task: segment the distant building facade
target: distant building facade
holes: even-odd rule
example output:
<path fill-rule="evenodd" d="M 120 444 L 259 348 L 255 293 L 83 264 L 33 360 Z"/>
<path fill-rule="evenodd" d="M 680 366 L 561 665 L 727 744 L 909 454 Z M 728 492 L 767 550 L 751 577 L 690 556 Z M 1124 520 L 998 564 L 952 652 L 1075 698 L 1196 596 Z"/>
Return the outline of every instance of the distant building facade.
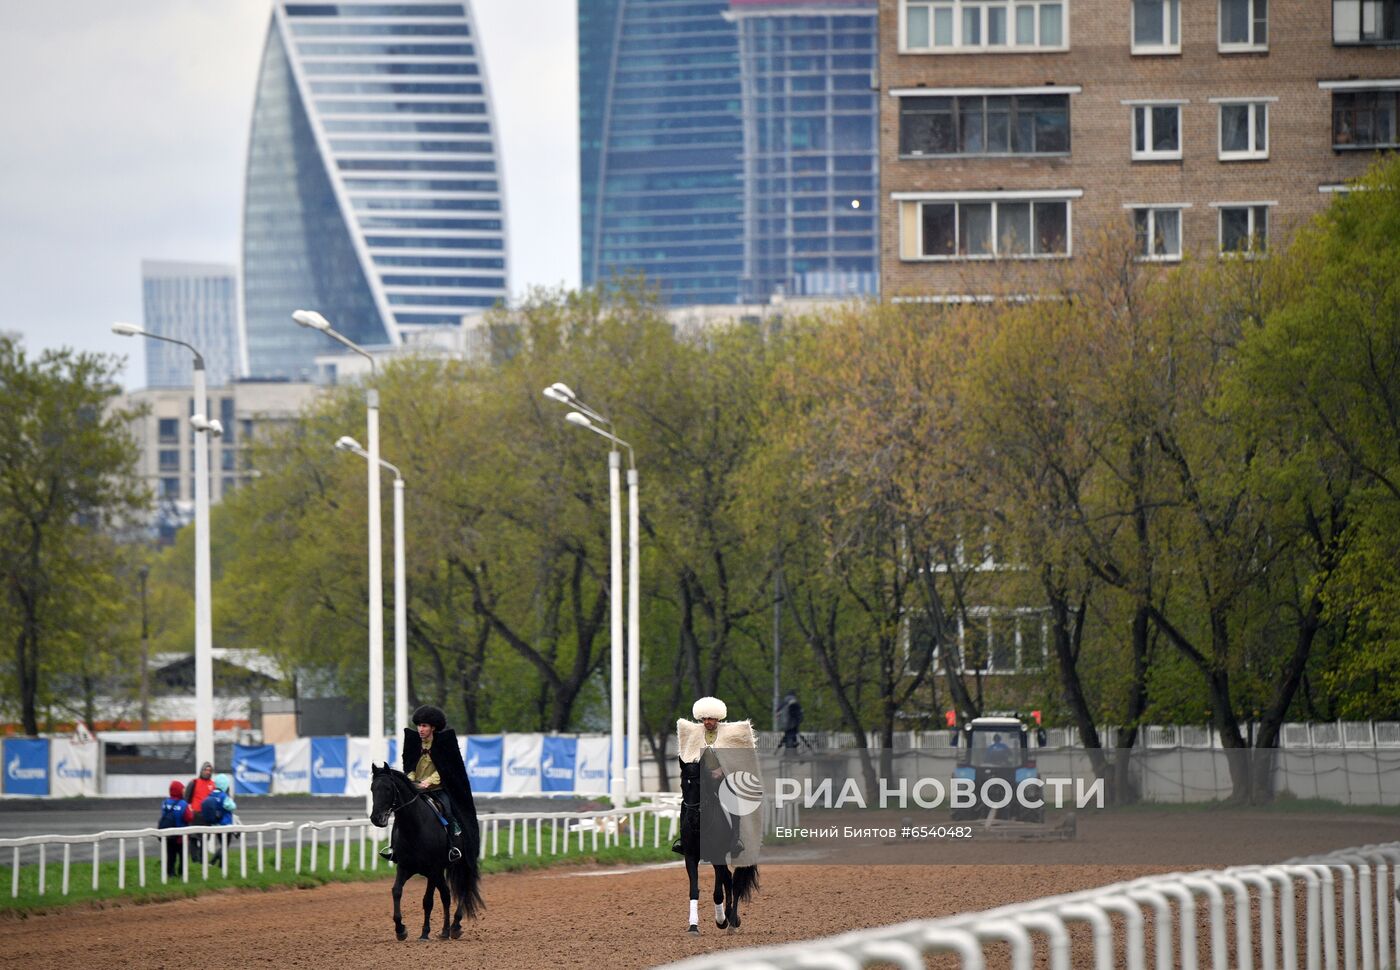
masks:
<path fill-rule="evenodd" d="M 289 315 L 298 308 L 318 310 L 341 332 L 361 345 L 396 345 L 405 326 L 456 324 L 465 313 L 494 305 L 508 297 L 506 219 L 494 116 L 471 4 L 405 0 L 393 3 L 292 3 L 276 0 L 264 49 L 249 142 L 244 210 L 243 293 L 247 373 L 257 378 L 311 379 L 315 372 L 314 357 L 328 348 L 325 336 L 296 327 Z"/>
<path fill-rule="evenodd" d="M 877 295 L 879 256 L 878 92 L 875 80 L 878 57 L 877 0 L 731 0 L 725 17 L 737 25 L 742 88 L 743 150 L 743 261 L 741 300 L 762 303 L 777 295 L 796 297 L 848 297 Z"/>
<path fill-rule="evenodd" d="M 239 340 L 237 267 L 227 264 L 142 260 L 143 323 L 146 331 L 187 342 L 198 350 L 205 360 L 207 383 L 224 385 L 242 375 Z M 188 386 L 191 381 L 192 358 L 186 349 L 160 341 L 143 341 L 146 365 L 146 386 L 152 388 Z"/>
<path fill-rule="evenodd" d="M 1204 0 L 880 0 L 880 45 L 882 194 L 882 295 L 887 299 L 948 299 L 996 294 L 1023 281 L 1032 289 L 1074 257 L 1094 227 L 1127 229 L 1143 262 L 1176 263 L 1189 254 L 1204 258 L 1267 249 L 1327 204 L 1330 192 L 1363 173 L 1378 152 L 1400 148 L 1400 6 L 1391 0 Z"/>
<path fill-rule="evenodd" d="M 149 530 L 162 542 L 170 541 L 181 526 L 192 520 L 194 509 L 194 448 L 197 439 L 188 419 L 198 410 L 221 422 L 224 435 L 210 438 L 210 502 L 215 504 L 255 474 L 251 459 L 253 441 L 277 427 L 294 421 L 321 390 L 319 384 L 246 381 L 208 388 L 207 408 L 197 407 L 190 387 L 152 388 L 131 392 L 113 400 L 113 408 L 146 407 L 148 413 L 132 423 L 131 432 L 139 452 L 136 474 L 147 483 L 156 500 Z"/>
<path fill-rule="evenodd" d="M 591 286 L 641 274 L 671 305 L 733 303 L 739 298 L 743 262 L 742 125 L 737 29 L 724 18 L 729 0 L 578 0 L 578 17 L 582 283 Z"/>

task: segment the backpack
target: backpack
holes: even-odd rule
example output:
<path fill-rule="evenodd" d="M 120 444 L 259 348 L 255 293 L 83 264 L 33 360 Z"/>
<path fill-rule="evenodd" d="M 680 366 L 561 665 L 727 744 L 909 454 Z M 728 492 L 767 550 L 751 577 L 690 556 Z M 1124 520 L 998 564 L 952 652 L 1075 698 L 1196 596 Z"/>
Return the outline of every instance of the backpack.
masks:
<path fill-rule="evenodd" d="M 160 819 L 157 828 L 162 829 L 173 827 L 183 827 L 184 823 L 183 819 L 186 803 L 181 799 L 167 798 L 162 804 Z"/>
<path fill-rule="evenodd" d="M 224 804 L 224 793 L 216 789 L 207 794 L 201 805 L 200 812 L 200 820 L 202 825 L 217 825 L 221 824 L 225 809 Z"/>

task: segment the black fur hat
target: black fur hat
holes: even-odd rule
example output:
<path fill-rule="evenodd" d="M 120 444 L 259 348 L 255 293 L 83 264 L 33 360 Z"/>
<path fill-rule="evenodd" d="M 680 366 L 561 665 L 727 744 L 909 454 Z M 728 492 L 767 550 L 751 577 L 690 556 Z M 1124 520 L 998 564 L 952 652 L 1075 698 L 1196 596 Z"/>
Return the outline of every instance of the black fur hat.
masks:
<path fill-rule="evenodd" d="M 441 731 L 446 729 L 447 723 L 444 712 L 435 706 L 427 705 L 422 705 L 413 712 L 411 720 L 414 725 L 427 724 L 431 725 L 435 731 Z"/>

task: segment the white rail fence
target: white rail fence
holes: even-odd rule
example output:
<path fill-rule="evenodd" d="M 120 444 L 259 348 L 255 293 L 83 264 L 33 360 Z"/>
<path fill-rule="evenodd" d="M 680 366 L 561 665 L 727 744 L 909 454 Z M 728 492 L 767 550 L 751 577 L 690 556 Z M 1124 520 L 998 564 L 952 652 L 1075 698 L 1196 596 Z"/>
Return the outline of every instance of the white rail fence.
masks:
<path fill-rule="evenodd" d="M 1051 970 L 1069 970 L 1077 955 L 1071 925 L 1086 923 L 1094 970 L 1198 969 L 1204 965 L 1214 970 L 1376 970 L 1400 963 L 1400 842 L 1361 847 L 1269 865 L 1159 875 L 976 913 L 908 923 L 776 947 L 724 952 L 671 964 L 669 970 L 856 970 L 873 964 L 923 970 L 926 954 L 954 953 L 962 970 L 982 970 L 988 963 L 987 944 L 1009 947 L 1011 970 L 1031 970 L 1040 943 Z M 1207 961 L 1201 961 L 1200 943 L 1208 943 Z"/>
<path fill-rule="evenodd" d="M 192 835 L 205 839 L 196 866 L 202 880 L 208 880 L 212 856 L 222 877 L 229 877 L 231 851 L 236 849 L 239 878 L 249 877 L 249 841 L 254 842 L 253 863 L 255 872 L 266 872 L 268 841 L 272 844 L 271 869 L 280 872 L 288 865 L 297 873 L 304 871 L 303 846 L 309 843 L 305 871 L 316 871 L 320 863 L 318 848 L 323 834 L 328 846 L 327 871 L 350 868 L 353 842 L 358 842 L 358 868 L 376 870 L 382 862 L 377 849 L 389 832 L 362 818 L 301 823 L 283 822 L 106 831 L 81 835 L 43 835 L 0 839 L 0 859 L 10 849 L 11 898 L 19 897 L 24 850 L 37 850 L 31 864 L 37 866 L 37 896 L 44 897 L 49 889 L 49 869 L 61 865 L 59 896 L 69 895 L 74 847 L 91 845 L 91 885 L 94 892 L 101 886 L 103 845 L 116 844 L 116 888 L 127 889 L 128 858 L 133 858 L 137 887 L 147 886 L 148 839 L 156 839 L 158 847 L 149 849 L 152 858 L 159 858 L 159 883 L 190 882 Z M 670 843 L 678 829 L 678 807 L 665 800 L 624 809 L 589 812 L 499 813 L 481 815 L 481 858 L 544 854 L 546 842 L 551 855 L 625 846 L 633 849 Z M 284 836 L 292 836 L 291 860 L 284 860 Z M 50 848 L 61 849 L 61 861 L 49 857 Z M 179 865 L 170 866 L 172 852 L 177 853 Z"/>

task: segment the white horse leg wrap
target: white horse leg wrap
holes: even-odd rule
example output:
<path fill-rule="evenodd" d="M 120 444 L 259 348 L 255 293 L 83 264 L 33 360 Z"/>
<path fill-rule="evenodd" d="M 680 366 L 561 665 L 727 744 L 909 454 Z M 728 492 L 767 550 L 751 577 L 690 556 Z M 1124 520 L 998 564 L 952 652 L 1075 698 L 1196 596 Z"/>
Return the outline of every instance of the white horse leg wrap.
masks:
<path fill-rule="evenodd" d="M 724 905 L 721 903 L 714 903 L 715 921 L 717 923 L 724 923 L 726 920 L 726 915 Z"/>
<path fill-rule="evenodd" d="M 689 902 L 689 925 L 698 925 L 698 900 L 692 899 Z"/>

